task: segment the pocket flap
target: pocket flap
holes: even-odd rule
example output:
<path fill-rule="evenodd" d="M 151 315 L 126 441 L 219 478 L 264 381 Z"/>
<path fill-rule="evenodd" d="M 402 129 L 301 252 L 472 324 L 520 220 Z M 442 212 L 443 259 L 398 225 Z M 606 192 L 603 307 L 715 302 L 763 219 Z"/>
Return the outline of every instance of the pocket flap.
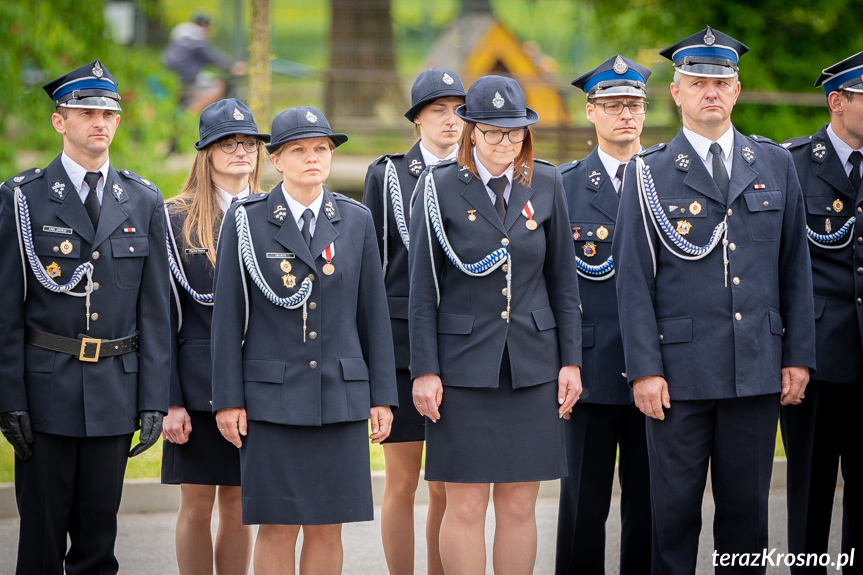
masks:
<path fill-rule="evenodd" d="M 268 383 L 282 384 L 284 380 L 285 368 L 285 362 L 270 360 L 243 360 L 243 377 L 245 381 L 261 382 Z"/>
<path fill-rule="evenodd" d="M 340 361 L 342 368 L 343 376 L 346 381 L 369 381 L 369 373 L 367 365 L 363 358 L 341 358 Z"/>
<path fill-rule="evenodd" d="M 778 190 L 772 191 L 762 191 L 745 193 L 744 196 L 749 212 L 777 211 L 782 208 L 782 192 Z"/>
<path fill-rule="evenodd" d="M 776 334 L 774 335 L 784 336 L 784 326 L 783 321 L 781 315 L 778 311 L 771 309 L 768 310 L 769 316 L 769 320 L 771 333 Z"/>
<path fill-rule="evenodd" d="M 586 325 L 584 323 L 582 326 L 582 348 L 592 348 L 595 344 L 594 333 L 595 335 L 595 326 L 591 324 Z"/>
<path fill-rule="evenodd" d="M 111 237 L 112 252 L 113 258 L 138 257 L 149 256 L 149 244 L 147 236 L 121 236 L 119 237 Z"/>
<path fill-rule="evenodd" d="M 692 316 L 685 316 L 687 317 L 670 318 L 657 321 L 657 325 L 661 344 L 680 343 L 692 342 Z"/>
<path fill-rule="evenodd" d="M 851 202 L 842 202 L 836 195 L 826 196 L 810 196 L 806 197 L 806 202 L 807 212 L 813 215 L 824 216 L 840 216 L 848 213 Z M 836 210 L 837 207 L 842 209 Z"/>
<path fill-rule="evenodd" d="M 391 318 L 404 319 L 409 319 L 408 311 L 409 297 L 404 297 L 388 296 L 387 298 L 390 316 Z"/>
<path fill-rule="evenodd" d="M 125 373 L 137 373 L 139 370 L 139 356 L 137 352 L 131 352 L 122 355 L 122 359 Z"/>
<path fill-rule="evenodd" d="M 615 223 L 598 223 L 594 222 L 590 223 L 579 222 L 577 223 L 571 223 L 571 228 L 578 233 L 579 237 L 575 241 L 586 241 L 609 242 L 613 240 Z"/>
<path fill-rule="evenodd" d="M 556 327 L 556 321 L 552 309 L 548 307 L 547 307 L 532 311 L 533 318 L 539 331 L 545 331 Z"/>
<path fill-rule="evenodd" d="M 827 298 L 822 296 L 814 296 L 814 318 L 818 319 L 822 317 L 826 304 Z"/>
<path fill-rule="evenodd" d="M 705 198 L 690 197 L 686 198 L 679 198 L 659 199 L 663 209 L 670 219 L 679 218 L 704 218 L 707 214 Z"/>
<path fill-rule="evenodd" d="M 34 252 L 39 256 L 55 258 L 80 258 L 80 240 L 58 235 L 34 235 L 33 240 Z"/>
<path fill-rule="evenodd" d="M 471 315 L 439 313 L 437 317 L 437 332 L 445 334 L 455 334 L 464 335 L 471 334 L 475 316 Z"/>

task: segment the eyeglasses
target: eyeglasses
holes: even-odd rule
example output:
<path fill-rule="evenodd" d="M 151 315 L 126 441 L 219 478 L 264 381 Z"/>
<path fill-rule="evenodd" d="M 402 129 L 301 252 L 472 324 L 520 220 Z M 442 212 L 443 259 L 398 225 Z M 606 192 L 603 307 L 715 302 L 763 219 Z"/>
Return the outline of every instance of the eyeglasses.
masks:
<path fill-rule="evenodd" d="M 219 145 L 222 151 L 228 154 L 233 154 L 236 150 L 239 144 L 242 144 L 244 151 L 250 154 L 258 151 L 259 144 L 259 140 L 252 138 L 247 139 L 241 142 L 238 142 L 231 138 L 220 141 Z"/>
<path fill-rule="evenodd" d="M 482 133 L 486 143 L 490 145 L 495 145 L 499 144 L 503 141 L 504 135 L 508 138 L 510 143 L 515 144 L 522 142 L 525 138 L 527 133 L 527 128 L 518 128 L 507 131 L 493 130 L 484 131 L 477 126 L 474 127 Z"/>
<path fill-rule="evenodd" d="M 620 115 L 624 108 L 628 108 L 632 115 L 642 115 L 646 113 L 648 102 L 646 101 L 641 101 L 637 102 L 632 102 L 628 104 L 625 104 L 621 102 L 606 102 L 604 103 L 594 102 L 594 105 L 602 107 L 605 113 L 609 115 Z"/>

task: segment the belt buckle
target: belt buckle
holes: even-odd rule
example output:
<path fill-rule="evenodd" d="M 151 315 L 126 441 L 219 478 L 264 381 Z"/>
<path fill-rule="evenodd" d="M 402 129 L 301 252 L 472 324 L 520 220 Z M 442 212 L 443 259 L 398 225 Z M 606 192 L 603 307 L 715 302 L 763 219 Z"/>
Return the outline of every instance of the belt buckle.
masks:
<path fill-rule="evenodd" d="M 81 345 L 78 359 L 83 362 L 99 362 L 99 355 L 102 341 L 101 339 L 85 337 L 81 339 Z M 95 350 L 93 354 L 88 354 L 87 345 L 95 345 Z"/>

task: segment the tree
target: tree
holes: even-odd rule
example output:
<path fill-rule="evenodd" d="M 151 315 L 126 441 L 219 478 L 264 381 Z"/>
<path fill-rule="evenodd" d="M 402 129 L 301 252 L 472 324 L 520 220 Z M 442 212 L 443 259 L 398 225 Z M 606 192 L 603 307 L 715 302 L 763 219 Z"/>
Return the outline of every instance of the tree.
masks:
<path fill-rule="evenodd" d="M 248 105 L 258 124 L 266 126 L 270 113 L 271 87 L 270 64 L 270 52 L 271 41 L 269 15 L 269 0 L 251 0 L 251 16 L 249 50 L 249 84 Z"/>

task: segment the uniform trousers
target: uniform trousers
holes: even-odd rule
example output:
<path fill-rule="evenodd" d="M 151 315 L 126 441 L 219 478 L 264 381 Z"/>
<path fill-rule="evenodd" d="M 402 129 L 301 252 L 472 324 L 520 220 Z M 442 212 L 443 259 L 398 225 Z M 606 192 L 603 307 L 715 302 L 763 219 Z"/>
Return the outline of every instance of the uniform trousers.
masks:
<path fill-rule="evenodd" d="M 663 420 L 646 418 L 653 524 L 652 575 L 690 575 L 695 572 L 701 521 L 702 503 L 709 465 L 715 506 L 714 525 L 714 549 L 720 556 L 725 553 L 762 553 L 768 546 L 768 501 L 780 405 L 778 393 L 758 396 L 712 400 L 672 400 Z M 716 573 L 765 573 L 765 566 L 716 567 Z"/>
<path fill-rule="evenodd" d="M 114 551 L 117 529 L 117 518 L 122 492 L 124 475 L 133 434 L 103 437 L 70 437 L 34 432 L 33 455 L 26 461 L 15 459 L 15 487 L 20 520 L 20 532 L 16 575 L 63 575 L 65 566 L 65 575 L 112 575 L 118 573 L 118 564 Z M 71 543 L 67 552 L 67 532 Z"/>
<path fill-rule="evenodd" d="M 645 417 L 634 405 L 605 405 L 578 402 L 574 407 L 570 421 L 565 421 L 568 475 L 562 479 L 558 523 L 555 575 L 569 575 L 605 572 L 606 523 L 611 503 L 614 471 L 619 447 L 618 475 L 621 488 L 621 518 L 620 575 L 641 574 L 650 563 L 651 541 L 650 487 L 646 440 Z"/>
<path fill-rule="evenodd" d="M 790 553 L 827 553 L 837 475 L 837 470 L 841 469 L 844 481 L 842 531 L 842 553 L 848 553 L 855 547 L 860 551 L 859 504 L 859 483 L 860 435 L 858 422 L 860 403 L 863 398 L 863 385 L 821 382 L 813 380 L 808 384 L 803 402 L 795 406 L 783 406 L 781 412 L 782 432 L 787 458 L 788 538 Z M 790 569 L 793 574 L 827 573 L 827 566 L 795 566 Z M 858 566 L 845 566 L 844 574 L 861 572 Z"/>

